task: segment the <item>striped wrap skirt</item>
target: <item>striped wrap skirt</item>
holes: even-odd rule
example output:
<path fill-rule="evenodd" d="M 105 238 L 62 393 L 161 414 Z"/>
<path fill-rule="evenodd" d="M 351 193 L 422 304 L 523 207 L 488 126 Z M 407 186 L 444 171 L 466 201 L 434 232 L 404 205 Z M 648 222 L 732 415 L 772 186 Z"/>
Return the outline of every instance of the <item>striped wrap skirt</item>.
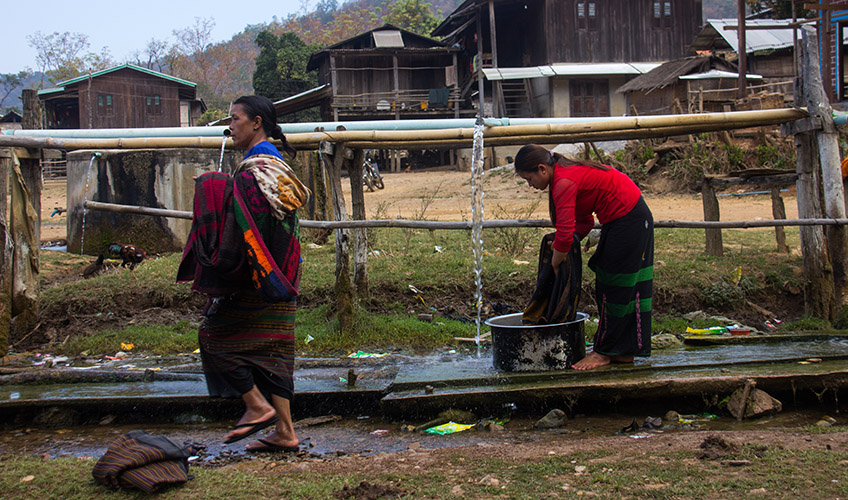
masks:
<path fill-rule="evenodd" d="M 294 393 L 293 375 L 294 360 L 296 301 L 269 303 L 263 300 L 255 289 L 229 296 L 211 299 L 204 310 L 205 318 L 199 329 L 199 341 L 202 362 L 210 397 L 239 397 L 252 389 L 254 385 L 267 397 L 273 394 L 291 400 Z"/>
<path fill-rule="evenodd" d="M 651 325 L 654 235 L 653 218 L 645 200 L 641 198 L 630 212 L 616 220 L 603 224 L 597 249 L 588 262 L 589 268 L 596 273 L 595 295 L 599 314 L 599 321 L 594 343 L 594 351 L 609 356 L 649 356 L 651 348 Z"/>

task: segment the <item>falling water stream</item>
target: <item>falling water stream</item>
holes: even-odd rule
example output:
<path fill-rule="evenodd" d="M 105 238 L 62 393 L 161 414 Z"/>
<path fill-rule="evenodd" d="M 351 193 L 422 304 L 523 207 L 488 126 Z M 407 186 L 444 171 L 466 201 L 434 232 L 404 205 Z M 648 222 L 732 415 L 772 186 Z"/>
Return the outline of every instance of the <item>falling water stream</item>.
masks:
<path fill-rule="evenodd" d="M 91 156 L 88 168 L 86 174 L 85 189 L 83 194 L 81 234 L 80 249 L 80 255 L 84 255 L 84 242 L 87 208 L 86 210 L 85 204 L 87 200 L 89 187 L 90 174 L 92 166 L 95 160 L 101 156 L 101 152 L 94 152 Z"/>
<path fill-rule="evenodd" d="M 222 172 L 224 155 L 226 143 L 231 133 L 229 129 L 224 129 L 223 134 L 223 139 L 221 147 L 219 162 L 218 172 Z"/>
<path fill-rule="evenodd" d="M 473 140 L 473 147 L 471 171 L 472 201 L 472 244 L 474 259 L 475 289 L 475 303 L 477 311 L 476 318 L 476 334 L 475 339 L 479 353 L 482 304 L 482 268 L 483 246 L 482 232 L 483 216 L 483 138 L 484 122 L 478 115 L 475 125 Z"/>

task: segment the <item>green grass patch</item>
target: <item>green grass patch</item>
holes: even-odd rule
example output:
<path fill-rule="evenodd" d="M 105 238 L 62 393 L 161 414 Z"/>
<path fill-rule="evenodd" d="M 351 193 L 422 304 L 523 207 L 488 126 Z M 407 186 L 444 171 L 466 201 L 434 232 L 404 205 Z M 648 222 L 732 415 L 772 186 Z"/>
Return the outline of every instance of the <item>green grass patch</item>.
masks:
<path fill-rule="evenodd" d="M 262 459 L 219 468 L 191 467 L 195 478 L 183 485 L 165 490 L 156 497 L 190 499 L 211 498 L 250 499 L 267 497 L 317 499 L 335 498 L 345 485 L 352 489 L 364 480 L 373 485 L 391 486 L 408 494 L 398 497 L 442 499 L 467 498 L 481 499 L 598 498 L 604 499 L 743 498 L 759 497 L 781 499 L 842 497 L 845 490 L 844 463 L 848 453 L 823 450 L 787 450 L 779 446 L 741 445 L 736 453 L 719 460 L 697 460 L 698 450 L 673 450 L 623 454 L 612 449 L 543 456 L 536 459 L 482 458 L 466 451 L 457 451 L 443 455 L 443 460 L 428 469 L 374 473 L 335 473 L 325 467 L 320 474 L 297 471 L 289 464 L 270 465 L 270 460 Z M 92 459 L 59 458 L 46 461 L 39 457 L 5 455 L 0 458 L 0 488 L 8 498 L 30 499 L 53 498 L 77 499 L 122 498 L 147 498 L 139 492 L 114 492 L 94 482 L 90 475 L 94 463 Z M 725 459 L 748 460 L 750 465 L 735 468 L 722 463 Z"/>
<path fill-rule="evenodd" d="M 122 344 L 132 344 L 135 352 L 145 352 L 160 355 L 191 352 L 197 349 L 198 345 L 197 326 L 188 321 L 180 321 L 174 324 L 166 325 L 138 326 L 134 325 L 120 330 L 105 330 L 96 332 L 89 336 L 78 336 L 70 338 L 64 345 L 58 346 L 57 352 L 71 356 L 86 352 L 92 356 L 113 354 L 118 351 L 129 351 L 129 349 L 122 348 Z"/>
<path fill-rule="evenodd" d="M 324 305 L 299 311 L 296 322 L 296 340 L 298 350 L 307 353 L 348 353 L 361 350 L 365 351 L 403 349 L 429 349 L 457 344 L 453 337 L 470 337 L 476 335 L 476 325 L 448 319 L 435 315 L 432 322 L 420 320 L 402 312 L 395 314 L 375 314 L 361 308 L 357 313 L 352 335 L 343 336 L 339 334 L 338 322 L 333 315 L 329 306 Z"/>

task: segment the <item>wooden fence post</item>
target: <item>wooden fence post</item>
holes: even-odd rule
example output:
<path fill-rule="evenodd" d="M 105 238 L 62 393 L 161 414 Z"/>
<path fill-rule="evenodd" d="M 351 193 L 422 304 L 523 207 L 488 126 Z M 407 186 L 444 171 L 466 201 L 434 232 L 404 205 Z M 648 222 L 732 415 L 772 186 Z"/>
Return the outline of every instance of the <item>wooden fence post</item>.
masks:
<path fill-rule="evenodd" d="M 819 62 L 818 40 L 816 31 L 811 26 L 802 26 L 802 53 L 801 80 L 803 85 L 801 105 L 806 105 L 811 117 L 821 121 L 822 129 L 815 132 L 825 207 L 825 216 L 834 219 L 845 218 L 845 205 L 839 153 L 838 136 L 833 120 L 832 109 L 823 85 Z M 848 232 L 844 226 L 836 225 L 825 227 L 828 251 L 833 272 L 833 279 L 837 302 L 840 301 L 844 289 L 848 283 Z"/>
<path fill-rule="evenodd" d="M 356 228 L 353 230 L 354 236 L 354 264 L 353 281 L 356 289 L 356 293 L 359 300 L 369 298 L 369 286 L 367 266 L 367 230 L 363 228 Z M 351 166 L 348 170 L 349 174 L 351 189 L 352 215 L 354 220 L 365 220 L 366 216 L 363 186 L 363 174 L 364 150 L 358 147 L 354 152 Z"/>
<path fill-rule="evenodd" d="M 334 293 L 336 301 L 336 311 L 342 333 L 346 333 L 352 328 L 354 316 L 353 299 L 353 290 L 350 278 L 349 265 L 349 229 L 335 229 L 336 263 Z M 348 221 L 341 184 L 341 173 L 346 149 L 343 143 L 331 144 L 323 141 L 319 149 L 325 154 L 332 154 L 332 161 L 325 161 L 325 166 L 328 171 L 328 180 L 330 188 L 335 221 Z"/>
<path fill-rule="evenodd" d="M 13 240 L 12 267 L 12 339 L 19 339 L 35 328 L 37 320 L 39 285 L 38 281 L 40 236 L 41 182 L 41 170 L 38 150 L 14 149 L 12 156 L 12 172 L 10 172 L 11 196 L 11 235 Z"/>
<path fill-rule="evenodd" d="M 703 175 L 701 183 L 701 190 L 705 221 L 716 221 L 720 220 L 720 214 L 718 201 L 713 187 L 710 183 L 710 179 Z M 705 230 L 705 251 L 707 255 L 714 256 L 723 256 L 723 245 L 721 229 L 711 229 L 709 228 Z"/>
<path fill-rule="evenodd" d="M 836 300 L 832 268 L 828 259 L 823 226 L 802 226 L 799 228 L 803 263 L 803 275 L 806 279 L 804 287 L 805 314 L 830 320 L 835 317 L 836 307 Z M 813 134 L 808 132 L 795 134 L 795 141 L 797 153 L 797 201 L 799 218 L 821 218 L 821 208 L 818 172 L 818 160 L 815 150 Z"/>
<path fill-rule="evenodd" d="M 36 89 L 23 89 L 21 92 L 22 108 L 23 106 L 22 125 L 22 129 L 43 129 L 42 116 L 42 107 L 40 99 L 38 98 Z"/>
<path fill-rule="evenodd" d="M 0 356 L 4 356 L 8 352 L 12 309 L 11 304 L 11 280 L 12 242 L 6 239 L 10 233 L 7 207 L 8 199 L 8 175 L 12 154 L 10 149 L 2 148 L 0 152 Z"/>
<path fill-rule="evenodd" d="M 773 217 L 775 220 L 786 219 L 785 205 L 784 205 L 782 197 L 780 195 L 780 186 L 772 187 L 770 191 L 771 196 Z M 785 232 L 783 226 L 775 226 L 775 234 L 777 246 L 777 251 L 780 253 L 789 253 L 789 248 L 786 242 Z"/>

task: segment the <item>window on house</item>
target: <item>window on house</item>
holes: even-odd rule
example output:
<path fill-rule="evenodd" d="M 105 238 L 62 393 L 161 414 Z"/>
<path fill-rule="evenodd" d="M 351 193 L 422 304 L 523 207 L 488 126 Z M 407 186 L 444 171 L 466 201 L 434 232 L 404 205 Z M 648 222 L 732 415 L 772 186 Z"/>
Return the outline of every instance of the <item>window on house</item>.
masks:
<path fill-rule="evenodd" d="M 148 115 L 161 115 L 162 113 L 161 100 L 159 95 L 149 95 L 145 97 L 145 113 Z"/>
<path fill-rule="evenodd" d="M 577 117 L 610 116 L 609 88 L 609 84 L 607 80 L 572 80 L 570 84 L 570 117 Z"/>
<path fill-rule="evenodd" d="M 577 29 L 587 31 L 597 31 L 597 11 L 596 2 L 592 1 L 578 0 L 576 3 Z"/>
<path fill-rule="evenodd" d="M 655 29 L 670 29 L 672 26 L 672 9 L 671 0 L 654 0 L 652 4 L 652 27 Z"/>
<path fill-rule="evenodd" d="M 97 94 L 97 114 L 100 116 L 114 116 L 113 96 L 109 94 Z"/>

